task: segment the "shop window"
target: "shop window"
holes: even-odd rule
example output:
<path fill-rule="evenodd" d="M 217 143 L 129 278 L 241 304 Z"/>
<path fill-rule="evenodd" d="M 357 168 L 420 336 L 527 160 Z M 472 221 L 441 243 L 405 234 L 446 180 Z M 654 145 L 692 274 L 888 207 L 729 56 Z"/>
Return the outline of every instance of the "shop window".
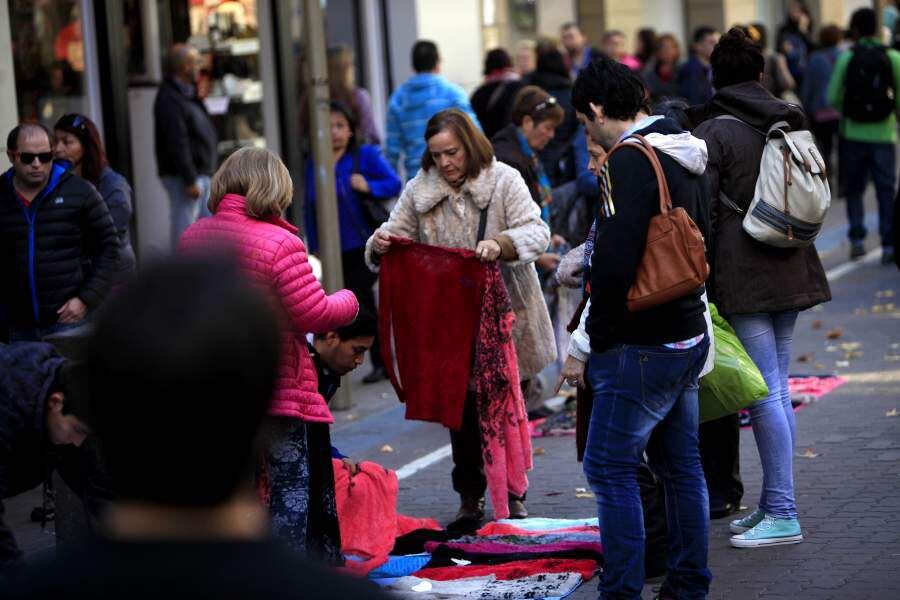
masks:
<path fill-rule="evenodd" d="M 39 121 L 51 126 L 65 113 L 86 111 L 85 84 L 85 59 L 79 3 L 73 0 L 59 0 L 51 2 L 35 2 L 31 0 L 9 0 L 9 10 L 16 91 L 19 119 L 23 121 Z"/>
<path fill-rule="evenodd" d="M 187 42 L 199 50 L 203 58 L 203 67 L 197 83 L 198 93 L 205 103 L 216 125 L 219 138 L 219 156 L 221 161 L 237 149 L 246 146 L 265 147 L 263 114 L 262 109 L 263 85 L 261 80 L 259 31 L 257 15 L 257 2 L 253 0 L 190 0 L 188 14 L 190 35 Z"/>

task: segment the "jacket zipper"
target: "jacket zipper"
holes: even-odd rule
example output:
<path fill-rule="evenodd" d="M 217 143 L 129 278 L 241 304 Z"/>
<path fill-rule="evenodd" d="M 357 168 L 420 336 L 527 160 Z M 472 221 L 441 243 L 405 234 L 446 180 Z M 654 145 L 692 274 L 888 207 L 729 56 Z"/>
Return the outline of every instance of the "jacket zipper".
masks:
<path fill-rule="evenodd" d="M 37 215 L 35 210 L 33 217 L 30 214 L 30 210 L 20 203 L 21 209 L 25 217 L 28 228 L 28 260 L 29 280 L 33 313 L 36 325 L 40 323 L 39 306 L 36 286 L 35 269 L 35 262 L 34 258 L 35 252 L 35 232 L 34 227 Z"/>

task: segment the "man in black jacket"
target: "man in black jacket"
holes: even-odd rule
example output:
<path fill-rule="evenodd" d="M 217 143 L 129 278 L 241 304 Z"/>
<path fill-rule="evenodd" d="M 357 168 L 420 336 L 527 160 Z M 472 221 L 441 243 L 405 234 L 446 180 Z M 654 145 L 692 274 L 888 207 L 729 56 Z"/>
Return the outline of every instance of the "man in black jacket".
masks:
<path fill-rule="evenodd" d="M 53 446 L 80 446 L 92 429 L 82 371 L 55 353 L 51 344 L 24 342 L 10 345 L 0 344 L 0 498 L 8 498 L 32 489 L 44 481 L 52 466 L 58 470 L 68 485 L 78 493 L 84 480 L 78 470 L 79 460 L 60 460 L 62 453 L 54 451 Z M 22 554 L 9 527 L 3 521 L 3 505 L 0 501 L 0 576 L 21 559 Z"/>
<path fill-rule="evenodd" d="M 203 102 L 197 95 L 196 76 L 200 66 L 200 58 L 197 50 L 185 44 L 175 44 L 169 51 L 166 63 L 166 76 L 159 89 L 154 105 L 155 133 L 155 149 L 158 173 L 169 196 L 170 203 L 171 243 L 174 248 L 184 230 L 200 217 L 210 215 L 207 205 L 209 195 L 210 177 L 215 171 L 217 163 L 217 133 Z"/>
<path fill-rule="evenodd" d="M 698 379 L 709 347 L 701 288 L 671 302 L 640 312 L 629 312 L 625 301 L 644 255 L 650 219 L 659 213 L 659 188 L 652 164 L 638 149 L 625 148 L 612 155 L 600 175 L 601 198 L 590 260 L 591 304 L 573 338 L 564 372 L 573 384 L 582 384 L 583 361 L 589 357 L 586 376 L 593 390 L 593 408 L 584 459 L 584 472 L 598 499 L 600 524 L 604 535 L 605 566 L 600 586 L 601 598 L 639 598 L 644 584 L 644 530 L 637 474 L 645 450 L 650 466 L 665 484 L 669 530 L 670 569 L 661 590 L 660 598 L 706 598 L 711 577 L 707 568 L 708 536 L 708 498 L 698 451 Z M 654 147 L 676 206 L 682 206 L 703 230 L 706 226 L 704 207 L 708 205 L 708 187 L 703 176 L 706 163 L 705 144 L 686 133 L 672 120 L 648 115 L 644 107 L 645 90 L 642 81 L 624 66 L 606 58 L 593 61 L 579 76 L 573 90 L 573 104 L 589 135 L 608 151 L 634 134 L 643 134 Z"/>
<path fill-rule="evenodd" d="M 7 155 L 13 166 L 0 179 L 0 279 L 3 283 L 0 299 L 0 314 L 5 310 L 11 341 L 36 341 L 47 335 L 78 326 L 105 297 L 119 262 L 120 244 L 112 219 L 102 198 L 91 184 L 52 162 L 52 134 L 39 124 L 22 124 L 13 129 L 7 139 Z"/>

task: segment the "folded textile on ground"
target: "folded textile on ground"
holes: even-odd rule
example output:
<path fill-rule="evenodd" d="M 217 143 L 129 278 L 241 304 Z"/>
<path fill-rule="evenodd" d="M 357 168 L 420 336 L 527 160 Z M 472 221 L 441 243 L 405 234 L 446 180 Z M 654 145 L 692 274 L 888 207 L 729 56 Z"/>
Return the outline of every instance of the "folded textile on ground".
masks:
<path fill-rule="evenodd" d="M 599 531 L 569 532 L 553 532 L 530 535 L 509 534 L 481 536 L 461 536 L 445 543 L 454 544 L 473 544 L 490 543 L 514 546 L 548 546 L 565 542 L 578 542 L 601 543 L 601 537 Z"/>
<path fill-rule="evenodd" d="M 441 599 L 476 598 L 484 600 L 500 600 L 526 598 L 562 598 L 572 593 L 582 582 L 580 573 L 546 573 L 510 580 L 499 580 L 493 575 L 460 580 L 444 581 L 425 579 L 413 576 L 401 578 L 384 588 L 397 598 L 411 599 L 420 598 Z"/>
<path fill-rule="evenodd" d="M 452 548 L 442 544 L 433 549 L 431 560 L 427 563 L 425 568 L 450 567 L 458 565 L 456 561 L 463 560 L 479 565 L 496 565 L 525 560 L 534 560 L 538 558 L 573 559 L 588 559 L 602 565 L 603 555 L 595 550 L 559 550 L 548 553 L 539 554 L 534 552 L 488 553 L 481 553 Z"/>
<path fill-rule="evenodd" d="M 477 535 L 481 536 L 500 535 L 529 535 L 533 536 L 554 533 L 565 533 L 570 532 L 575 533 L 584 532 L 588 533 L 593 532 L 599 533 L 599 527 L 588 525 L 558 528 L 543 530 L 537 529 L 531 530 L 500 522 L 491 522 L 476 531 Z M 445 540 L 429 540 L 432 541 L 447 541 Z"/>
<path fill-rule="evenodd" d="M 435 553 L 439 547 L 445 547 L 454 550 L 459 550 L 469 554 L 483 555 L 488 554 L 507 554 L 518 553 L 549 557 L 558 552 L 575 551 L 582 551 L 593 552 L 599 555 L 602 554 L 602 544 L 598 541 L 564 541 L 560 540 L 544 544 L 518 544 L 487 541 L 461 542 L 430 542 L 425 545 L 426 552 Z"/>
<path fill-rule="evenodd" d="M 837 376 L 830 375 L 828 376 L 790 376 L 788 380 L 789 388 L 791 395 L 809 395 L 818 398 L 832 391 L 847 382 L 844 378 Z"/>
<path fill-rule="evenodd" d="M 373 570 L 369 574 L 369 579 L 393 578 L 397 578 L 410 575 L 422 569 L 431 560 L 431 555 L 426 553 L 401 556 L 389 556 L 386 562 Z"/>
<path fill-rule="evenodd" d="M 511 525 L 524 530 L 550 530 L 581 526 L 590 526 L 599 527 L 598 517 L 579 519 L 567 519 L 534 517 L 530 517 L 525 519 L 500 519 L 495 522 L 505 525 Z"/>
<path fill-rule="evenodd" d="M 332 463 L 335 480 L 335 495 L 341 539 L 341 549 L 345 555 L 352 555 L 362 559 L 347 562 L 344 568 L 354 574 L 365 574 L 386 561 L 397 537 L 407 532 L 404 527 L 420 528 L 424 526 L 440 529 L 441 525 L 431 519 L 399 519 L 397 511 L 398 480 L 394 472 L 372 462 L 359 463 L 359 472 L 352 477 L 340 460 L 334 459 Z"/>
<path fill-rule="evenodd" d="M 412 573 L 416 577 L 442 581 L 462 579 L 487 575 L 493 575 L 499 580 L 519 579 L 524 577 L 546 573 L 559 573 L 566 572 L 579 573 L 584 581 L 591 579 L 597 569 L 597 563 L 590 559 L 563 559 L 551 558 L 547 559 L 521 560 L 497 565 L 469 565 L 449 567 L 424 568 Z"/>

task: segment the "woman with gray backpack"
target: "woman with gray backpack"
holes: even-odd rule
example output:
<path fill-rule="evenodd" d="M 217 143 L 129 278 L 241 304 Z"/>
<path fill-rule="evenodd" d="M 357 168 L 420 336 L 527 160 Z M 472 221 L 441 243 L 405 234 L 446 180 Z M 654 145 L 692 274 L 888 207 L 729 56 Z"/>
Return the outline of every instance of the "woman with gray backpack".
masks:
<path fill-rule="evenodd" d="M 813 243 L 831 199 L 824 164 L 808 131 L 804 131 L 805 116 L 800 108 L 776 98 L 760 84 L 765 62 L 763 55 L 741 29 L 733 28 L 720 40 L 711 57 L 715 94 L 710 102 L 689 112 L 696 125 L 693 134 L 707 142 L 709 158 L 706 172 L 711 186 L 712 231 L 707 247 L 712 270 L 707 286 L 710 298 L 732 326 L 767 383 L 769 395 L 749 408 L 763 471 L 763 486 L 758 507 L 750 514 L 731 523 L 732 545 L 743 549 L 803 541 L 794 494 L 792 464 L 795 439 L 795 422 L 787 383 L 793 330 L 799 312 L 831 299 L 830 289 Z"/>

